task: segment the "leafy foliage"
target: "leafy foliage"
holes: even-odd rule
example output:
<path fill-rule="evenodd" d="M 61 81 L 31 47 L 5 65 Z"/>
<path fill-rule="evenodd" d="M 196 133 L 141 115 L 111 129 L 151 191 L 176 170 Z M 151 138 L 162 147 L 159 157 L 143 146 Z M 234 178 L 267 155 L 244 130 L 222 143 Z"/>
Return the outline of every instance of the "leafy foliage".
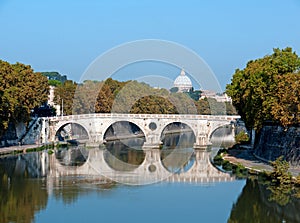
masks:
<path fill-rule="evenodd" d="M 34 72 L 30 66 L 19 63 L 13 64 L 0 60 L 0 137 L 8 127 L 9 122 L 28 122 L 30 119 L 30 113 L 32 109 L 41 105 L 47 101 L 48 97 L 49 88 L 47 78 L 39 73 Z"/>
<path fill-rule="evenodd" d="M 62 84 L 63 83 L 57 80 L 48 80 L 48 84 L 51 86 L 55 86 L 56 87 Z"/>
<path fill-rule="evenodd" d="M 81 84 L 71 83 L 70 81 L 66 81 L 63 85 L 57 87 L 55 91 L 56 97 L 56 103 L 60 104 L 62 99 L 64 100 L 65 114 L 70 114 L 103 113 L 142 113 L 175 114 L 222 114 L 236 114 L 233 106 L 229 103 L 222 103 L 218 102 L 214 99 L 194 100 L 199 98 L 200 91 L 190 92 L 171 92 L 165 89 L 157 89 L 153 88 L 147 84 L 134 81 L 130 81 L 122 82 L 109 78 L 105 81 L 93 81 L 89 80 L 85 81 Z M 66 106 L 71 104 L 73 105 L 72 109 Z"/>
<path fill-rule="evenodd" d="M 278 122 L 284 126 L 296 124 L 300 122 L 300 114 L 299 105 L 300 103 L 299 90 L 300 72 L 299 74 L 300 64 L 300 59 L 291 48 L 287 48 L 283 49 L 274 49 L 272 54 L 256 60 L 248 62 L 246 68 L 242 70 L 238 69 L 234 73 L 231 84 L 227 85 L 226 90 L 227 94 L 232 98 L 233 104 L 237 109 L 242 118 L 245 122 L 246 126 L 251 129 L 253 128 L 259 130 L 265 121 L 269 121 Z"/>
<path fill-rule="evenodd" d="M 139 99 L 134 105 L 130 111 L 130 113 L 134 113 L 139 114 L 137 113 L 152 114 L 174 114 L 178 113 L 175 106 L 169 101 L 165 98 L 160 96 L 155 96 L 151 95 Z"/>
<path fill-rule="evenodd" d="M 201 95 L 201 91 L 197 90 L 196 91 L 192 88 L 187 92 L 185 92 L 189 97 L 196 101 L 198 101 Z"/>
<path fill-rule="evenodd" d="M 77 85 L 76 83 L 70 80 L 68 80 L 63 83 L 63 84 L 56 87 L 55 90 L 55 95 L 54 102 L 57 104 L 62 104 L 63 102 L 63 111 L 64 115 L 70 115 L 72 114 L 73 106 L 73 100 Z"/>
<path fill-rule="evenodd" d="M 235 137 L 235 139 L 236 143 L 240 143 L 247 142 L 249 141 L 249 137 L 247 133 L 244 131 L 242 131 L 238 133 Z"/>
<path fill-rule="evenodd" d="M 67 79 L 66 75 L 62 75 L 57 72 L 42 72 L 40 73 L 48 78 L 48 80 L 55 80 L 61 82 L 59 83 L 64 83 Z"/>
<path fill-rule="evenodd" d="M 86 80 L 82 84 L 78 84 L 74 95 L 73 106 L 73 114 L 81 114 L 94 113 L 95 111 L 95 105 L 99 90 L 103 84 L 103 82 Z"/>
<path fill-rule="evenodd" d="M 272 180 L 272 182 L 276 184 L 276 185 L 283 184 L 291 184 L 292 178 L 291 173 L 287 170 L 289 170 L 289 164 L 287 161 L 283 160 L 283 155 L 276 159 L 276 160 L 271 162 L 271 166 L 272 165 L 274 169 L 270 176 Z"/>

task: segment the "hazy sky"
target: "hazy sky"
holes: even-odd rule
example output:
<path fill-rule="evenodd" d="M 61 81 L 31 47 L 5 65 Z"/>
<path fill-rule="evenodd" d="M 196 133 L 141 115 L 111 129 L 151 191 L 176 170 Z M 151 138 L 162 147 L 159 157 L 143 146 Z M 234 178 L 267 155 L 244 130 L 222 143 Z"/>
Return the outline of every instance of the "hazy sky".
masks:
<path fill-rule="evenodd" d="M 272 49 L 276 47 L 282 48 L 290 46 L 300 55 L 300 0 L 216 0 L 174 1 L 153 0 L 149 1 L 137 0 L 116 1 L 108 0 L 46 0 L 42 1 L 34 0 L 0 0 L 0 25 L 1 29 L 0 54 L 0 59 L 13 63 L 18 61 L 32 66 L 35 71 L 57 71 L 68 76 L 68 78 L 78 81 L 90 63 L 106 51 L 118 45 L 131 41 L 143 39 L 160 39 L 176 42 L 189 48 L 201 56 L 214 72 L 223 89 L 230 80 L 236 68 L 243 68 L 247 61 L 272 53 Z M 179 71 L 170 69 L 163 72 L 172 79 L 177 76 Z M 152 74 L 159 75 L 159 69 L 155 69 Z M 131 79 L 130 74 L 126 78 Z"/>

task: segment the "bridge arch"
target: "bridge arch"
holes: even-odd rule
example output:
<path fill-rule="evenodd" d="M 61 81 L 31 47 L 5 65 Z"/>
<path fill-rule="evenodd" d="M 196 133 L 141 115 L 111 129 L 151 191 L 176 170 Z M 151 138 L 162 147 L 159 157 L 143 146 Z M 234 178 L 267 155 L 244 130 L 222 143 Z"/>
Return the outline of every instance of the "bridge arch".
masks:
<path fill-rule="evenodd" d="M 113 121 L 109 122 L 103 130 L 102 139 L 104 141 L 109 137 L 113 138 L 116 137 L 116 139 L 122 139 L 122 133 L 124 137 L 124 133 L 130 135 L 134 134 L 134 135 L 143 137 L 145 138 L 144 141 L 146 141 L 146 136 L 144 128 L 141 124 L 136 122 L 132 120 L 128 121 L 122 120 L 111 120 Z M 120 123 L 120 125 L 115 127 L 113 126 L 117 124 Z M 128 125 L 126 126 L 121 126 L 123 125 Z M 116 130 L 119 132 L 114 132 Z"/>
<path fill-rule="evenodd" d="M 163 133 L 164 135 L 166 131 L 170 131 L 168 132 L 172 133 L 172 129 L 167 130 L 168 127 L 172 128 L 172 125 L 176 126 L 175 127 L 177 126 L 181 129 L 174 129 L 174 133 L 179 133 L 190 132 L 190 130 L 193 134 L 193 142 L 191 143 L 195 143 L 196 141 L 196 136 L 197 136 L 195 131 L 190 123 L 185 122 L 181 121 L 171 121 L 166 124 L 160 130 L 160 140 L 164 139 L 163 138 Z M 183 136 L 184 138 L 184 135 Z"/>
<path fill-rule="evenodd" d="M 79 122 L 73 121 L 67 121 L 60 123 L 57 127 L 56 125 L 55 134 L 55 138 L 58 137 L 59 139 L 58 133 L 59 135 L 59 132 L 63 130 L 63 129 L 69 125 L 74 126 L 81 128 L 81 133 L 85 133 L 86 137 L 80 138 L 79 139 L 87 140 L 91 140 L 90 134 L 87 127 L 83 124 Z"/>
<path fill-rule="evenodd" d="M 211 128 L 211 130 L 208 135 L 208 140 L 211 142 L 212 137 L 214 133 L 215 133 L 219 130 L 223 128 L 231 127 L 232 129 L 232 124 L 228 122 L 229 123 L 219 123 L 215 125 Z"/>

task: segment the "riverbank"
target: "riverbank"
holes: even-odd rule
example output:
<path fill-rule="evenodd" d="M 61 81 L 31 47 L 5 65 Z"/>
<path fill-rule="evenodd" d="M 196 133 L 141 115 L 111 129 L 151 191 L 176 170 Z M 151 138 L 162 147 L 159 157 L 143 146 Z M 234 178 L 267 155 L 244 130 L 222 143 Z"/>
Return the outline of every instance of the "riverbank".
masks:
<path fill-rule="evenodd" d="M 17 153 L 22 153 L 20 152 L 26 153 L 27 150 L 31 150 L 36 149 L 43 146 L 44 145 L 32 144 L 30 145 L 14 146 L 4 147 L 0 148 L 0 154 L 1 156 L 4 155 L 12 154 Z"/>
<path fill-rule="evenodd" d="M 271 172 L 273 171 L 273 167 L 269 163 L 262 160 L 255 156 L 252 149 L 240 147 L 236 147 L 238 148 L 230 149 L 229 148 L 228 153 L 223 155 L 223 159 L 228 161 L 233 164 L 237 165 L 239 164 L 243 165 L 246 169 L 252 170 L 256 172 Z M 295 177 L 299 175 L 300 173 L 300 167 L 290 167 L 289 170 L 291 174 Z"/>

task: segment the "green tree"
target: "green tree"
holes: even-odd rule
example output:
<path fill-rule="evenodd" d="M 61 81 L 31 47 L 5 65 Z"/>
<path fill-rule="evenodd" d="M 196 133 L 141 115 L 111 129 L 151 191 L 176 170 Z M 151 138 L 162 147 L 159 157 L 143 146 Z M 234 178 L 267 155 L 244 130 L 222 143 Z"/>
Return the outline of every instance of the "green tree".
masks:
<path fill-rule="evenodd" d="M 63 102 L 63 115 L 71 115 L 73 110 L 73 101 L 77 86 L 78 85 L 74 82 L 70 80 L 68 80 L 63 83 L 63 84 L 56 87 L 55 90 L 55 95 L 54 102 L 57 104 L 62 104 Z"/>
<path fill-rule="evenodd" d="M 179 92 L 180 93 L 173 93 L 169 96 L 170 100 L 175 107 L 179 114 L 197 114 L 197 108 L 195 104 L 195 102 L 188 94 Z"/>
<path fill-rule="evenodd" d="M 279 121 L 283 126 L 287 126 L 295 124 L 300 123 L 300 72 L 296 73 L 289 73 L 283 76 L 278 76 L 277 85 L 277 92 L 272 102 L 271 114 L 273 115 L 275 120 Z"/>
<path fill-rule="evenodd" d="M 101 88 L 104 82 L 85 80 L 82 84 L 78 84 L 76 90 L 74 97 L 73 104 L 73 113 L 76 114 L 80 114 L 95 113 L 95 106 L 98 95 Z"/>
<path fill-rule="evenodd" d="M 211 113 L 210 106 L 207 98 L 203 98 L 205 99 L 202 99 L 198 101 L 195 102 L 196 107 L 197 109 L 197 113 L 199 114 L 206 115 L 210 115 Z"/>
<path fill-rule="evenodd" d="M 291 92 L 291 86 L 294 93 L 294 99 L 293 103 L 299 104 L 299 85 L 296 84 L 288 87 L 287 85 L 289 77 L 295 81 L 295 79 L 299 80 L 299 73 L 295 74 L 300 70 L 300 59 L 294 51 L 293 53 L 291 48 L 286 48 L 284 49 L 274 49 L 272 54 L 256 60 L 248 62 L 246 68 L 242 70 L 238 69 L 235 72 L 232 79 L 231 84 L 227 85 L 226 90 L 227 94 L 231 97 L 234 105 L 248 128 L 259 130 L 265 121 L 270 121 L 279 122 L 283 125 L 290 124 L 294 124 L 298 120 L 291 121 L 295 116 L 299 116 L 299 110 L 295 109 L 291 109 L 292 106 L 282 100 L 282 92 Z M 284 110 L 289 112 L 283 113 L 280 112 Z M 293 116 L 293 118 L 286 118 L 287 116 Z M 294 74 L 294 79 L 289 76 Z M 284 116 L 284 118 L 279 117 Z M 285 122 L 286 119 L 289 119 Z"/>
<path fill-rule="evenodd" d="M 9 122 L 28 122 L 30 119 L 30 113 L 32 109 L 41 105 L 46 102 L 48 98 L 49 88 L 47 78 L 43 76 L 39 73 L 34 72 L 32 68 L 28 65 L 25 65 L 21 63 L 11 64 L 7 62 L 0 60 L 0 135 L 2 135 L 7 128 Z"/>
<path fill-rule="evenodd" d="M 97 97 L 95 108 L 95 112 L 100 113 L 107 113 L 111 112 L 112 105 L 114 100 L 114 95 L 109 85 L 104 83 L 101 88 Z"/>
<path fill-rule="evenodd" d="M 192 98 L 193 100 L 198 101 L 200 97 L 202 92 L 198 90 L 195 91 L 194 88 L 192 88 L 187 92 L 185 92 L 188 96 Z"/>
<path fill-rule="evenodd" d="M 62 83 L 63 83 L 67 80 L 67 76 L 65 75 L 61 75 L 60 73 L 56 72 L 52 71 L 54 72 L 41 72 L 42 75 L 47 77 L 50 80 L 56 80 Z"/>
<path fill-rule="evenodd" d="M 60 85 L 63 83 L 57 80 L 48 80 L 48 84 L 51 86 L 55 86 L 55 87 Z"/>
<path fill-rule="evenodd" d="M 287 161 L 283 160 L 283 156 L 278 157 L 276 160 L 271 162 L 272 168 L 273 166 L 273 171 L 270 175 L 271 178 L 273 183 L 277 184 L 275 185 L 284 184 L 291 184 L 292 176 L 290 172 L 289 171 L 289 164 Z"/>
<path fill-rule="evenodd" d="M 170 90 L 171 93 L 177 93 L 179 89 L 177 88 L 179 87 L 172 87 Z"/>
<path fill-rule="evenodd" d="M 166 98 L 159 96 L 155 96 L 151 95 L 139 99 L 133 106 L 130 111 L 130 113 L 135 113 L 135 114 L 139 113 L 148 114 L 176 114 L 177 112 L 176 107 Z"/>
<path fill-rule="evenodd" d="M 247 133 L 244 131 L 242 131 L 238 133 L 235 137 L 235 138 L 236 143 L 240 144 L 239 143 L 247 142 L 249 141 L 249 137 Z"/>

